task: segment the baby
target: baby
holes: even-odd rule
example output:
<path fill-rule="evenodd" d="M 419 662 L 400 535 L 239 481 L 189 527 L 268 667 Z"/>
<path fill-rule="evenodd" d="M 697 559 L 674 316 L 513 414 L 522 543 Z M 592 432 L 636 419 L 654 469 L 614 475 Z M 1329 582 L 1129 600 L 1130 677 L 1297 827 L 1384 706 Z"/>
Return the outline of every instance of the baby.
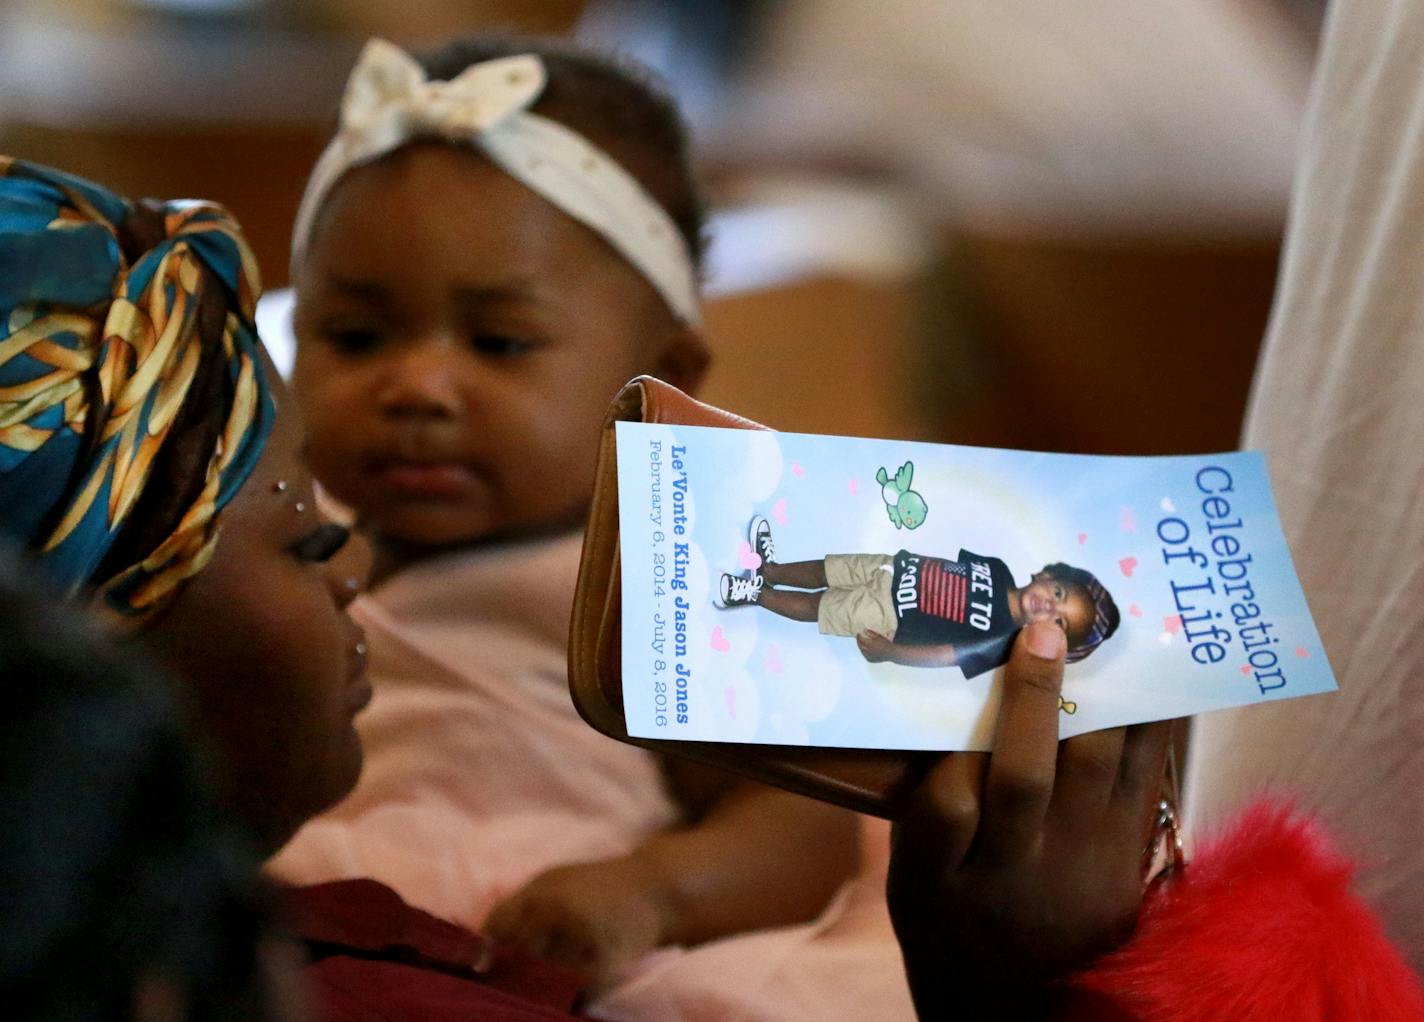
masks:
<path fill-rule="evenodd" d="M 393 885 L 412 903 L 612 982 L 651 949 L 813 919 L 856 864 L 855 820 L 827 806 L 658 758 L 599 736 L 580 721 L 567 695 L 565 647 L 580 546 L 605 408 L 621 384 L 642 372 L 694 390 L 709 358 L 697 325 L 702 213 L 676 108 L 637 75 L 602 58 L 546 46 L 479 41 L 456 44 L 420 63 L 379 40 L 368 45 L 346 91 L 341 130 L 316 167 L 295 228 L 293 269 L 298 347 L 294 384 L 310 429 L 310 462 L 329 494 L 352 509 L 376 550 L 372 592 L 352 609 L 367 627 L 376 700 L 362 722 L 368 767 L 354 796 L 302 832 L 277 863 L 278 874 L 307 882 L 368 874 Z"/>
<path fill-rule="evenodd" d="M 719 591 L 722 607 L 758 605 L 788 619 L 817 623 L 821 634 L 853 636 L 867 661 L 922 667 L 959 667 L 967 679 L 1006 663 L 1017 632 L 1032 621 L 1051 620 L 1067 634 L 1069 663 L 1083 659 L 1116 632 L 1121 616 L 1110 594 L 1091 572 L 1062 563 L 1048 564 L 1023 587 L 1015 586 L 1012 574 L 1001 559 L 960 550 L 955 560 L 900 551 L 894 555 L 874 554 L 827 555 L 823 560 L 776 563 L 769 522 L 758 516 L 749 527 L 749 542 L 764 564 L 749 576 L 722 575 Z"/>

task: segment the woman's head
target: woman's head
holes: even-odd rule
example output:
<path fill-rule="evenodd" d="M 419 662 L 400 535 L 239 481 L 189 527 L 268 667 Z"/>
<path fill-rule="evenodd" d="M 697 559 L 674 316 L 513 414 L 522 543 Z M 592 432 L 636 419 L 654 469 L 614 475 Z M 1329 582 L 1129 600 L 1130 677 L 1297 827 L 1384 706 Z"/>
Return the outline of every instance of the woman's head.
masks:
<path fill-rule="evenodd" d="M 191 578 L 169 608 L 145 630 L 141 640 L 163 663 L 193 686 L 194 702 L 237 783 L 226 793 L 233 807 L 257 828 L 266 848 L 278 848 L 306 820 L 338 801 L 355 785 L 361 766 L 361 749 L 353 724 L 355 715 L 370 701 L 363 636 L 344 611 L 359 589 L 359 581 L 328 563 L 347 540 L 348 530 L 322 520 L 302 454 L 303 434 L 296 408 L 284 407 L 249 481 L 223 512 L 221 539 L 204 571 Z"/>
<path fill-rule="evenodd" d="M 372 44 L 349 86 L 343 129 L 314 175 L 294 245 L 299 347 L 295 383 L 311 428 L 314 466 L 324 485 L 357 509 L 377 537 L 420 546 L 436 546 L 575 524 L 586 509 L 600 424 L 610 397 L 633 374 L 654 373 L 690 389 L 699 380 L 707 356 L 696 331 L 696 268 L 701 249 L 701 207 L 688 170 L 685 138 L 674 106 L 640 77 L 609 61 L 540 44 L 479 41 L 453 45 L 418 65 L 395 50 Z"/>
<path fill-rule="evenodd" d="M 25 550 L 56 583 L 179 674 L 190 702 L 215 742 L 224 792 L 268 847 L 282 843 L 303 820 L 341 797 L 354 783 L 361 757 L 351 718 L 366 697 L 359 633 L 342 610 L 356 588 L 333 576 L 324 564 L 345 537 L 319 520 L 301 455 L 301 420 L 277 386 L 251 326 L 259 286 L 251 256 L 234 221 L 219 207 L 194 203 L 134 206 L 85 180 L 0 158 L 0 536 Z"/>

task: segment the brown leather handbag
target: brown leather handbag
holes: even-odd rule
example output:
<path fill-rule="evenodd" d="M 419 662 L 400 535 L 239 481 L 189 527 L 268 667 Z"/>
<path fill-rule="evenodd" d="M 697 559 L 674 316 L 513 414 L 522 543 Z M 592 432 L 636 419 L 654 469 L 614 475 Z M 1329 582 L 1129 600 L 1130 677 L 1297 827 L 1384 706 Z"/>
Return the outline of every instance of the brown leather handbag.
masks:
<path fill-rule="evenodd" d="M 732 413 L 701 403 L 661 380 L 641 376 L 627 384 L 615 398 L 605 422 L 601 438 L 591 511 L 586 531 L 570 629 L 569 682 L 574 704 L 588 724 L 612 738 L 732 771 L 754 779 L 861 812 L 889 818 L 897 817 L 910 791 L 939 755 L 935 753 L 850 749 L 837 749 L 645 739 L 628 736 L 623 710 L 621 667 L 621 600 L 615 422 L 632 421 L 754 429 L 766 428 Z"/>

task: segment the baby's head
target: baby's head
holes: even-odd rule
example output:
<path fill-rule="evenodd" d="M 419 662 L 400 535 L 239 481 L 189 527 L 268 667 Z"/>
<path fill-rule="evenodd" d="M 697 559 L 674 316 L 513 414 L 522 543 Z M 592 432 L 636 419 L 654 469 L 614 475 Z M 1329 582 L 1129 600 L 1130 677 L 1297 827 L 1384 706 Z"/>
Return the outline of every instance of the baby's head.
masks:
<path fill-rule="evenodd" d="M 607 59 L 532 41 L 480 40 L 455 44 L 415 64 L 388 44 L 369 45 L 347 89 L 342 130 L 313 174 L 294 240 L 295 324 L 299 342 L 294 383 L 309 426 L 313 470 L 336 498 L 352 507 L 379 543 L 406 551 L 556 530 L 577 524 L 587 510 L 602 419 L 612 395 L 630 377 L 647 372 L 689 390 L 699 382 L 707 356 L 697 329 L 697 284 L 703 213 L 691 175 L 683 126 L 675 105 L 640 74 Z M 362 146 L 374 146 L 381 155 L 361 160 Z"/>
<path fill-rule="evenodd" d="M 1032 577 L 1029 585 L 1020 590 L 1019 597 L 1025 624 L 1037 620 L 1053 620 L 1066 632 L 1068 642 L 1067 662 L 1071 663 L 1085 658 L 1116 631 L 1120 622 L 1119 611 L 1110 593 L 1092 572 L 1060 562 L 1047 565 Z"/>

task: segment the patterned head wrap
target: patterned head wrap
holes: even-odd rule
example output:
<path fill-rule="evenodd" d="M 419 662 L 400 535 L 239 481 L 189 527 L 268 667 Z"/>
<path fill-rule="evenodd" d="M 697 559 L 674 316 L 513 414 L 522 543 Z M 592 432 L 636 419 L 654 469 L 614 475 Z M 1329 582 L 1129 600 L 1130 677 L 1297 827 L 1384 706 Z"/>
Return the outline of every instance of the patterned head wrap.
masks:
<path fill-rule="evenodd" d="M 252 316 L 260 289 L 254 260 L 235 221 L 219 206 L 197 202 L 165 203 L 150 212 L 161 236 L 146 251 L 125 253 L 125 233 L 141 210 L 91 182 L 0 155 L 0 536 L 29 549 L 67 592 L 92 591 L 104 607 L 139 621 L 163 606 L 182 582 L 204 568 L 215 549 L 218 514 L 250 475 L 271 430 L 275 409 L 262 364 Z M 139 501 L 195 380 L 209 372 L 222 373 L 220 392 L 227 413 L 210 454 L 204 454 L 202 487 L 162 541 L 123 567 L 103 564 Z M 200 303 L 217 288 L 226 312 L 219 339 L 199 329 Z"/>

